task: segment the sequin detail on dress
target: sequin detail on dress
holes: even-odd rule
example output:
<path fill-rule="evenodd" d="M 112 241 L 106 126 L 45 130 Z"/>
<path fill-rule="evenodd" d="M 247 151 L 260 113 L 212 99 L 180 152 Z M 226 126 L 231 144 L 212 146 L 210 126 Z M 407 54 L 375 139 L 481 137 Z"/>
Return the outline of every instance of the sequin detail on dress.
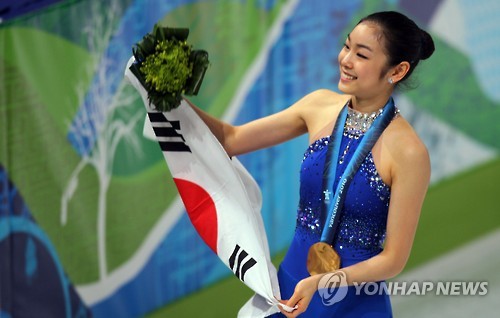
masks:
<path fill-rule="evenodd" d="M 371 151 L 367 156 L 367 157 L 363 163 L 360 167 L 360 171 L 366 176 L 368 181 L 371 188 L 375 189 L 381 201 L 383 201 L 390 197 L 390 187 L 385 184 L 381 178 L 376 168 Z"/>
<path fill-rule="evenodd" d="M 314 154 L 313 153 L 321 150 L 326 147 L 328 147 L 330 140 L 330 136 L 328 136 L 317 140 L 312 143 L 305 152 L 302 161 L 304 161 L 310 154 Z"/>
<path fill-rule="evenodd" d="M 390 196 L 390 189 L 380 177 L 370 151 L 355 176 L 348 190 L 348 194 L 343 208 L 336 245 L 342 250 L 356 251 L 360 249 L 367 251 L 375 251 L 380 249 L 385 237 L 385 226 Z M 297 212 L 297 219 L 296 228 L 297 232 L 305 241 L 320 240 L 326 211 L 322 211 L 323 199 L 321 182 L 316 181 L 322 179 L 325 158 L 330 140 L 330 135 L 317 140 L 310 145 L 304 153 L 301 171 L 301 189 L 299 206 Z M 344 135 L 343 144 L 347 143 L 349 138 Z M 352 145 L 356 147 L 362 138 L 360 138 Z"/>
<path fill-rule="evenodd" d="M 346 215 L 341 220 L 339 231 L 340 231 L 336 244 L 339 250 L 343 250 L 347 246 L 352 250 L 349 256 L 353 257 L 357 256 L 353 253 L 357 250 L 364 250 L 370 252 L 376 252 L 381 250 L 385 237 L 385 224 L 374 221 L 370 216 L 359 216 L 355 217 Z"/>
<path fill-rule="evenodd" d="M 300 206 L 297 212 L 297 226 L 306 229 L 306 231 L 313 234 L 320 235 L 322 230 L 320 218 L 321 211 L 317 208 L 313 208 L 309 206 L 304 207 Z"/>

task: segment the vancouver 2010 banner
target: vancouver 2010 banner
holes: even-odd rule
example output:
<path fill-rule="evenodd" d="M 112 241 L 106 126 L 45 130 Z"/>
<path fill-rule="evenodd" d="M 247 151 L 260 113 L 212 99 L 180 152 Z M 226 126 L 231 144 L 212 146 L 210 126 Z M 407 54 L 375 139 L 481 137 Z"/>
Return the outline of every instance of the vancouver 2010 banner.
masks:
<path fill-rule="evenodd" d="M 0 317 L 30 317 L 43 314 L 52 317 L 144 317 L 162 309 L 165 317 L 177 317 L 175 306 L 191 317 L 204 307 L 208 317 L 234 317 L 253 293 L 218 257 L 199 235 L 189 217 L 157 142 L 143 136 L 145 112 L 143 100 L 122 75 L 133 47 L 158 22 L 168 26 L 190 28 L 189 43 L 210 53 L 210 64 L 198 95 L 189 99 L 210 114 L 237 125 L 282 110 L 313 90 L 324 88 L 337 90 L 338 74 L 337 56 L 347 35 L 360 18 L 373 11 L 398 10 L 410 16 L 433 36 L 437 47 L 432 59 L 423 62 L 414 79 L 415 90 L 398 90 L 395 104 L 425 142 L 431 156 L 432 178 L 407 271 L 407 275 L 459 273 L 470 280 L 496 276 L 476 263 L 468 272 L 454 268 L 444 259 L 473 243 L 475 253 L 490 249 L 483 239 L 499 232 L 498 196 L 500 115 L 500 41 L 499 2 L 494 0 L 467 1 L 463 0 L 415 1 L 405 0 L 355 1 L 291 0 L 151 0 L 61 1 L 0 23 Z M 261 214 L 271 258 L 277 268 L 295 229 L 300 164 L 309 142 L 305 136 L 274 147 L 238 157 L 240 163 L 251 175 L 262 194 Z M 411 300 L 392 303 L 399 318 L 419 307 L 420 312 L 442 313 L 446 308 L 459 308 L 470 314 L 490 298 L 467 299 L 459 303 Z"/>

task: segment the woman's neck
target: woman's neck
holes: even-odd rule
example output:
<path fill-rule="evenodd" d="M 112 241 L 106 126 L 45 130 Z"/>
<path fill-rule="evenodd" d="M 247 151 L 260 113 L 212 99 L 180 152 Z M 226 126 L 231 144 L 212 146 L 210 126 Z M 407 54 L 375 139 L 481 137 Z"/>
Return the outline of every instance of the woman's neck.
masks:
<path fill-rule="evenodd" d="M 351 97 L 350 107 L 355 110 L 362 113 L 371 113 L 383 108 L 389 99 L 391 95 L 382 94 L 372 98 L 361 98 L 354 96 Z"/>

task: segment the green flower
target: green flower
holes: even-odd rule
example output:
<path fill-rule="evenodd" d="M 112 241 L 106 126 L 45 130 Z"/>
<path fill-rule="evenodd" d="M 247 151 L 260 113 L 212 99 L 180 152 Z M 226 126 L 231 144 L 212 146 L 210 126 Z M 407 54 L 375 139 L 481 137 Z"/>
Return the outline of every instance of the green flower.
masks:
<path fill-rule="evenodd" d="M 191 75 L 193 67 L 193 63 L 188 60 L 192 49 L 185 43 L 175 40 L 160 41 L 156 46 L 154 54 L 147 56 L 139 70 L 145 75 L 146 83 L 150 84 L 155 90 L 162 93 L 182 91 L 187 80 Z"/>
<path fill-rule="evenodd" d="M 168 28 L 155 25 L 153 32 L 145 35 L 142 40 L 133 47 L 133 52 L 136 62 L 129 68 L 139 80 L 148 93 L 148 99 L 155 109 L 161 111 L 168 111 L 179 106 L 183 95 L 197 95 L 209 64 L 207 51 L 193 49 L 186 41 L 190 30 L 183 28 Z"/>

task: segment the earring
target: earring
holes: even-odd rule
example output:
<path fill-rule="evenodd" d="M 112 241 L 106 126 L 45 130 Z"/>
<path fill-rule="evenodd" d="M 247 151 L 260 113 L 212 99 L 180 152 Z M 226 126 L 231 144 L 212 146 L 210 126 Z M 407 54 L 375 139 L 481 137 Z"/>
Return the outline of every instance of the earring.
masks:
<path fill-rule="evenodd" d="M 389 84 L 393 84 L 394 83 L 392 78 L 389 78 L 388 81 Z"/>

